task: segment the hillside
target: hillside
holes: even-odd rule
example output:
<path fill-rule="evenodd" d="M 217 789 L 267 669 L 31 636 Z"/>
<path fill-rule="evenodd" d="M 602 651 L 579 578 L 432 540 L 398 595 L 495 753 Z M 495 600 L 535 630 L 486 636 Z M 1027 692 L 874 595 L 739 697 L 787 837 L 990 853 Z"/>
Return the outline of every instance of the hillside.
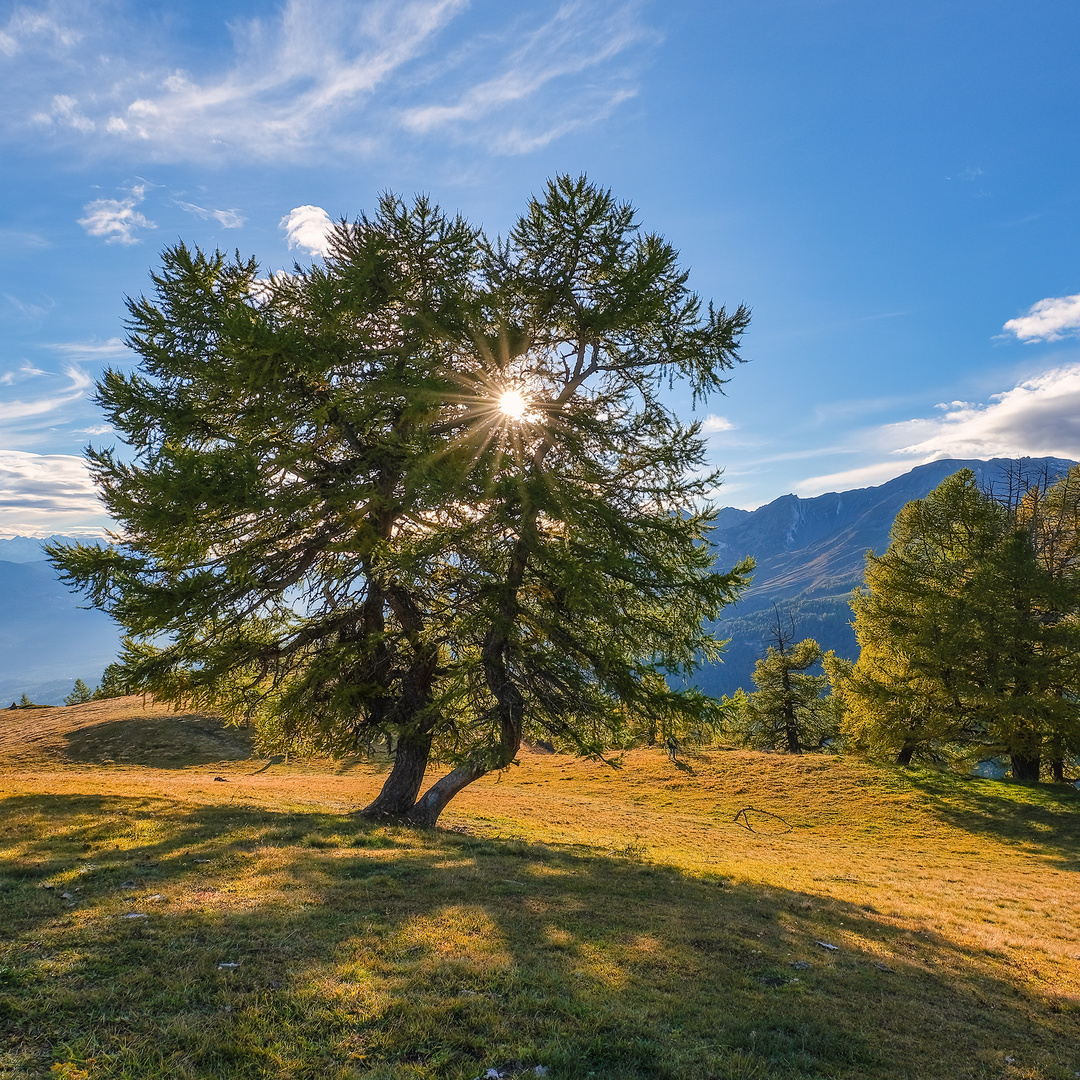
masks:
<path fill-rule="evenodd" d="M 824 647 L 849 658 L 858 658 L 847 597 L 862 583 L 867 550 L 882 552 L 888 547 L 890 529 L 898 512 L 909 500 L 923 498 L 953 472 L 970 467 L 984 489 L 1004 494 L 1017 471 L 1026 483 L 1063 474 L 1074 462 L 1053 458 L 1022 459 L 944 460 L 924 464 L 882 485 L 804 499 L 789 494 L 734 520 L 721 518 L 711 534 L 719 565 L 731 566 L 740 558 L 751 554 L 758 563 L 752 586 L 717 625 L 717 634 L 731 640 L 724 663 L 703 672 L 697 682 L 711 694 L 730 694 L 740 686 L 751 690 L 754 662 L 765 652 L 774 620 L 773 605 L 795 616 L 797 637 L 814 637 Z"/>
<path fill-rule="evenodd" d="M 1079 952 L 1080 795 L 1070 790 L 887 768 L 821 755 L 769 755 L 712 748 L 672 762 L 657 750 L 632 750 L 619 767 L 526 750 L 515 767 L 476 783 L 453 802 L 439 831 L 396 829 L 353 817 L 378 786 L 386 761 L 285 765 L 244 758 L 153 760 L 163 742 L 173 751 L 213 718 L 170 714 L 135 699 L 5 715 L 0 764 L 0 1073 L 15 1080 L 45 1075 L 91 1080 L 289 1076 L 301 1080 L 471 1080 L 492 1070 L 505 1080 L 545 1074 L 552 1080 L 798 1080 L 814 1076 L 834 1080 L 1072 1080 L 1080 1002 Z M 109 731 L 122 729 L 133 764 L 117 763 Z"/>

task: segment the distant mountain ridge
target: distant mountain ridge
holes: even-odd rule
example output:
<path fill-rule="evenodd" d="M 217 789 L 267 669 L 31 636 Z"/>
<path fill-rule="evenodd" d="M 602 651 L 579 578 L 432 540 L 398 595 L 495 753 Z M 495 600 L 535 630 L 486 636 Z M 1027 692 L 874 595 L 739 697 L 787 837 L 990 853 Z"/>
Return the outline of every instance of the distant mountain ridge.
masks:
<path fill-rule="evenodd" d="M 1030 482 L 1062 475 L 1075 463 L 1065 459 L 1048 457 L 1012 459 L 946 459 L 924 464 L 879 486 L 827 493 L 807 500 L 790 494 L 737 518 L 722 510 L 710 536 L 720 567 L 729 567 L 748 554 L 758 563 L 752 585 L 717 625 L 717 633 L 731 640 L 724 663 L 702 672 L 696 682 L 712 694 L 730 694 L 740 686 L 751 691 L 754 663 L 767 649 L 770 625 L 774 623 L 773 605 L 795 617 L 797 637 L 815 637 L 823 647 L 854 659 L 857 655 L 848 597 L 862 583 L 867 550 L 882 552 L 888 547 L 890 529 L 899 510 L 909 501 L 925 497 L 948 476 L 966 467 L 972 470 L 983 489 L 1001 492 L 1018 472 Z"/>
<path fill-rule="evenodd" d="M 767 648 L 774 605 L 795 618 L 798 637 L 815 637 L 823 647 L 854 659 L 857 653 L 848 602 L 851 591 L 862 583 L 866 550 L 885 551 L 894 517 L 908 500 L 924 497 L 959 468 L 971 468 L 985 489 L 1000 488 L 1019 467 L 1031 480 L 1063 474 L 1074 462 L 1056 458 L 941 460 L 920 466 L 884 484 L 805 499 L 789 494 L 751 512 L 727 506 L 720 511 L 710 536 L 719 568 L 726 569 L 748 554 L 758 562 L 751 587 L 715 627 L 719 636 L 732 639 L 722 663 L 700 671 L 694 682 L 716 696 L 751 687 L 754 664 Z M 85 608 L 85 600 L 67 590 L 43 555 L 41 538 L 16 537 L 0 541 L 0 707 L 24 693 L 42 704 L 60 704 L 78 677 L 93 687 L 120 649 L 121 630 L 105 613 Z M 47 539 L 71 541 L 70 537 L 56 536 Z"/>

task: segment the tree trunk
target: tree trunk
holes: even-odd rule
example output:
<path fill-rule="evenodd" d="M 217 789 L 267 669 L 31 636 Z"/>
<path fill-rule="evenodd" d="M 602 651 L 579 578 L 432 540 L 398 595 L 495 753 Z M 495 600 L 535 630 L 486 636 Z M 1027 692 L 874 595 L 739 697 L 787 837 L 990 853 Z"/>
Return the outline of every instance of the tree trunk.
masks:
<path fill-rule="evenodd" d="M 360 812 L 364 816 L 379 819 L 401 820 L 414 806 L 422 784 L 430 753 L 431 736 L 425 735 L 400 736 L 396 749 L 394 766 L 375 800 Z"/>
<path fill-rule="evenodd" d="M 915 747 L 914 744 L 906 743 L 901 749 L 898 754 L 896 760 L 896 765 L 906 766 L 910 764 L 912 759 Z"/>
<path fill-rule="evenodd" d="M 485 767 L 477 765 L 463 765 L 437 781 L 412 808 L 399 819 L 401 823 L 425 827 L 434 827 L 446 806 L 456 794 L 488 771 Z"/>
<path fill-rule="evenodd" d="M 1051 762 L 1052 775 L 1054 782 L 1059 783 L 1064 782 L 1064 759 L 1061 757 L 1055 757 Z"/>
<path fill-rule="evenodd" d="M 1032 782 L 1039 780 L 1041 771 L 1041 755 L 1029 755 L 1013 753 L 1011 759 L 1013 776 L 1015 780 Z"/>

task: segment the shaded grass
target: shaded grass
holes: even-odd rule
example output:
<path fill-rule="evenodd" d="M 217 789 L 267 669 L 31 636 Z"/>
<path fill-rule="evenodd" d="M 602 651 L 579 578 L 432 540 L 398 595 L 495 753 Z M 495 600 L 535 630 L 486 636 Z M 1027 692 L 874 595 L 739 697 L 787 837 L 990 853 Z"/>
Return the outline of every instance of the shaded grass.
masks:
<path fill-rule="evenodd" d="M 452 805 L 443 831 L 424 832 L 367 825 L 346 811 L 366 799 L 379 781 L 370 768 L 329 771 L 221 763 L 204 770 L 41 769 L 0 777 L 0 1077 L 116 1077 L 473 1078 L 492 1068 L 525 1076 L 538 1064 L 559 1078 L 992 1077 L 1064 1080 L 1080 1070 L 1077 902 L 1078 799 L 1045 786 L 1004 785 L 920 772 L 909 774 L 830 759 L 715 752 L 691 757 L 692 775 L 648 751 L 628 753 L 622 772 L 557 756 L 523 755 L 523 766 L 474 786 Z M 749 816 L 754 832 L 731 821 L 747 805 L 782 816 L 791 832 L 770 831 L 767 815 Z"/>

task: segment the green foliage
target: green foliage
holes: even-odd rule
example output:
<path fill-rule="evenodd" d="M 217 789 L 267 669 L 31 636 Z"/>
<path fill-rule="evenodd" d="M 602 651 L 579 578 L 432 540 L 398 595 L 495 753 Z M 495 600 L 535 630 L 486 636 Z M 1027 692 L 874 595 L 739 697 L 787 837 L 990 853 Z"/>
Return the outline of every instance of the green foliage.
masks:
<path fill-rule="evenodd" d="M 40 707 L 29 698 L 27 694 L 23 693 L 18 704 L 18 708 L 35 708 Z"/>
<path fill-rule="evenodd" d="M 419 197 L 411 206 L 385 195 L 375 216 L 336 226 L 326 264 L 261 281 L 255 262 L 176 247 L 166 251 L 153 298 L 130 301 L 130 343 L 143 359 L 136 373 L 107 372 L 96 399 L 134 454 L 90 450 L 92 474 L 127 540 L 111 548 L 52 546 L 50 554 L 68 581 L 113 615 L 131 635 L 122 660 L 127 685 L 255 723 L 264 749 L 305 748 L 340 753 L 392 737 L 396 764 L 370 813 L 431 823 L 456 791 L 488 770 L 510 764 L 523 737 L 552 738 L 596 754 L 615 737 L 627 711 L 668 727 L 709 722 L 719 706 L 696 690 L 672 691 L 664 676 L 716 658 L 719 645 L 703 627 L 742 587 L 749 564 L 716 574 L 704 535 L 712 512 L 701 509 L 711 485 L 698 425 L 683 426 L 659 398 L 660 388 L 681 378 L 697 398 L 721 389 L 750 313 L 702 310 L 670 245 L 637 227 L 632 209 L 582 178 L 553 180 L 500 243 Z M 455 767 L 418 802 L 419 784 L 433 755 Z M 528 406 L 518 417 L 499 408 L 507 390 L 521 394 Z"/>
<path fill-rule="evenodd" d="M 798 753 L 804 750 L 821 750 L 839 735 L 839 702 L 829 695 L 830 677 L 824 673 L 811 674 L 811 669 L 820 666 L 825 658 L 821 646 L 809 637 L 793 645 L 793 633 L 787 633 L 777 612 L 773 635 L 776 642 L 756 664 L 753 679 L 756 690 L 748 695 L 740 691 L 732 700 L 732 731 L 742 744 L 756 749 L 777 750 Z"/>
<path fill-rule="evenodd" d="M 1080 545 L 1066 538 L 1065 509 L 1080 484 L 1073 473 L 1045 493 L 1035 487 L 1011 508 L 980 491 L 970 470 L 949 476 L 928 498 L 907 503 L 893 525 L 891 545 L 883 556 L 867 555 L 866 591 L 855 594 L 852 602 L 861 655 L 850 676 L 841 681 L 840 695 L 848 706 L 847 735 L 858 745 L 878 754 L 895 754 L 900 762 L 968 755 L 1008 754 L 1017 777 L 1037 780 L 1041 759 L 1047 751 L 1058 760 L 1080 748 L 1080 729 L 1075 702 L 1080 685 L 1080 582 L 1075 571 Z M 1057 540 L 1051 552 L 1046 537 Z"/>
<path fill-rule="evenodd" d="M 82 679 L 78 678 L 75 683 L 71 693 L 64 698 L 64 705 L 84 704 L 94 699 L 94 694 Z"/>
<path fill-rule="evenodd" d="M 123 696 L 131 691 L 127 684 L 128 676 L 122 664 L 113 662 L 106 667 L 102 675 L 100 683 L 95 689 L 93 695 L 94 700 L 110 699 Z"/>

